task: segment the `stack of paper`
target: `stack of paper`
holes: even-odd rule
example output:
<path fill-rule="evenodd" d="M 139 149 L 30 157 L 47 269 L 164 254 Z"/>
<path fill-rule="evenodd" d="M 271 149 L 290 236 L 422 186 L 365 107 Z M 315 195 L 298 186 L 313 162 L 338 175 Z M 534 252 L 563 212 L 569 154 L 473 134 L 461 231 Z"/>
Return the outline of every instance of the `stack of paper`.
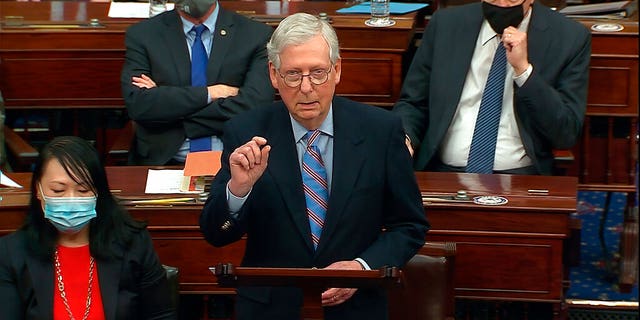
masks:
<path fill-rule="evenodd" d="M 206 192 L 205 188 L 209 185 L 218 171 L 221 167 L 221 151 L 201 151 L 199 152 L 191 152 L 187 154 L 184 171 L 184 178 L 181 190 L 184 192 Z"/>
<path fill-rule="evenodd" d="M 559 12 L 570 16 L 604 15 L 613 14 L 623 17 L 627 17 L 634 13 L 637 7 L 637 0 L 632 1 L 628 0 L 626 1 L 620 1 L 599 3 L 579 5 L 574 5 L 568 6 L 560 10 Z"/>

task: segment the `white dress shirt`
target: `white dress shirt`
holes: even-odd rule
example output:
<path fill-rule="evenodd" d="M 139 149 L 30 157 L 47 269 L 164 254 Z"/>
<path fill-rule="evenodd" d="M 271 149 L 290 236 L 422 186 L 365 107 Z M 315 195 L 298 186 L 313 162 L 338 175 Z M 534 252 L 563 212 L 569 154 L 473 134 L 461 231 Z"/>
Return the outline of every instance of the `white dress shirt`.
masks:
<path fill-rule="evenodd" d="M 440 159 L 444 164 L 456 167 L 466 167 L 472 138 L 483 92 L 496 49 L 501 43 L 500 38 L 493 30 L 485 19 L 480 30 L 470 67 L 467 74 L 457 109 L 440 149 Z M 523 85 L 531 74 L 532 70 L 531 64 L 523 74 L 515 76 L 513 67 L 507 63 L 502 109 L 498 132 L 494 165 L 494 170 L 506 170 L 524 167 L 532 165 L 532 160 L 526 153 L 519 132 L 514 112 L 514 82 L 519 86 Z M 531 8 L 518 28 L 521 31 L 526 32 L 530 19 Z"/>

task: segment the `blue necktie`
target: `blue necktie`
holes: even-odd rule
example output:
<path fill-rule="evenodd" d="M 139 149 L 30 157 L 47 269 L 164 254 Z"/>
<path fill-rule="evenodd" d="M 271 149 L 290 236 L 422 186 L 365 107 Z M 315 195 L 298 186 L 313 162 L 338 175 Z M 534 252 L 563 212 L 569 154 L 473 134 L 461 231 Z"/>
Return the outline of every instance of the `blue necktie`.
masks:
<path fill-rule="evenodd" d="M 497 136 L 501 113 L 506 70 L 506 54 L 504 46 L 500 43 L 495 53 L 486 84 L 482 96 L 471 144 L 466 168 L 466 172 L 491 174 L 493 171 Z"/>
<path fill-rule="evenodd" d="M 302 176 L 305 198 L 307 207 L 306 211 L 308 216 L 314 248 L 317 248 L 324 224 L 326 212 L 328 207 L 328 194 L 327 173 L 319 149 L 315 144 L 317 138 L 321 133 L 317 130 L 307 132 L 305 136 L 307 143 L 306 151 L 303 155 L 302 168 Z"/>
<path fill-rule="evenodd" d="M 193 27 L 192 30 L 196 31 L 195 39 L 192 46 L 191 69 L 191 86 L 207 86 L 207 79 L 206 75 L 208 60 L 208 56 L 201 37 L 203 32 L 208 28 L 206 26 L 201 24 Z M 211 150 L 211 137 L 203 137 L 199 138 L 190 139 L 190 152 L 205 151 Z"/>

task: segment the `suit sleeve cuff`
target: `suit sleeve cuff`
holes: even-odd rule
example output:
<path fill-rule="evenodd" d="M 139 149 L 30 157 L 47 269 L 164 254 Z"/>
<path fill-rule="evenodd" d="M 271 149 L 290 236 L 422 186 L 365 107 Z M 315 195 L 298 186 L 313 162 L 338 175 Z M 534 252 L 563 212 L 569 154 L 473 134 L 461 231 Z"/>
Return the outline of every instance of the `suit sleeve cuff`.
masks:
<path fill-rule="evenodd" d="M 248 197 L 251 192 L 251 190 L 243 197 L 238 197 L 234 195 L 231 192 L 229 188 L 229 183 L 227 183 L 226 190 L 226 194 L 229 210 L 231 215 L 235 217 L 237 216 L 237 214 L 240 210 L 244 204 Z"/>
<path fill-rule="evenodd" d="M 370 266 L 361 258 L 355 258 L 357 259 L 353 259 L 357 262 L 362 266 L 363 270 L 371 270 Z"/>
<path fill-rule="evenodd" d="M 514 80 L 518 87 L 519 87 L 523 86 L 530 76 L 532 72 L 533 68 L 533 67 L 530 63 L 529 65 L 525 71 L 521 74 L 514 77 Z"/>

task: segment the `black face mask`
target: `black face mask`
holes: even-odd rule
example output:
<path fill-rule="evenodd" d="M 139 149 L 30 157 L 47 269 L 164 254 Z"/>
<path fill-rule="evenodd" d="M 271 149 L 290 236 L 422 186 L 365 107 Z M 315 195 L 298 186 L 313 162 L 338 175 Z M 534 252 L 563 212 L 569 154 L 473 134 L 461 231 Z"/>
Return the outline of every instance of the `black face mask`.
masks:
<path fill-rule="evenodd" d="M 494 31 L 498 34 L 503 34 L 504 29 L 510 26 L 517 27 L 521 23 L 524 18 L 524 12 L 522 4 L 509 7 L 502 7 L 491 4 L 487 2 L 483 1 L 482 4 L 483 15 L 487 20 Z"/>
<path fill-rule="evenodd" d="M 216 2 L 216 0 L 176 0 L 175 3 L 177 8 L 187 14 L 194 18 L 198 19 L 203 17 Z"/>

